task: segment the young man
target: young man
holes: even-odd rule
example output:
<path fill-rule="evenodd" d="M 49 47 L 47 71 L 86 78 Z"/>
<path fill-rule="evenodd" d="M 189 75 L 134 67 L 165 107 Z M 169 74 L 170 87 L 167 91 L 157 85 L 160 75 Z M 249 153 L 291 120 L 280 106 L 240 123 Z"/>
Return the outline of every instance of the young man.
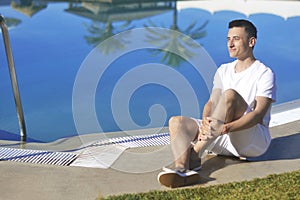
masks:
<path fill-rule="evenodd" d="M 158 175 L 158 179 L 161 184 L 171 187 L 179 187 L 197 182 L 199 177 L 196 171 L 200 169 L 201 165 L 201 156 L 206 149 L 216 154 L 221 155 L 241 157 L 255 157 L 264 153 L 267 149 L 271 141 L 269 131 L 270 111 L 272 102 L 276 100 L 276 94 L 275 77 L 272 71 L 262 63 L 255 59 L 253 52 L 257 37 L 257 31 L 255 26 L 250 22 L 246 20 L 234 20 L 229 23 L 229 29 L 227 37 L 227 44 L 230 57 L 237 58 L 233 62 L 221 65 L 215 74 L 213 90 L 208 101 L 203 108 L 202 120 L 180 116 L 172 117 L 169 121 L 169 126 L 171 145 L 174 158 L 175 169 L 165 169 Z"/>

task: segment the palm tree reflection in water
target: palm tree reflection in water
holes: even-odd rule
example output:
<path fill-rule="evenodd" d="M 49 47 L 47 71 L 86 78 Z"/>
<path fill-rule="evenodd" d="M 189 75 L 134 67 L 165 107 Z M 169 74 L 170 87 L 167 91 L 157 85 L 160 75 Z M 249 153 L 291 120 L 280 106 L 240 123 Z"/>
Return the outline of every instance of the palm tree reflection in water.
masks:
<path fill-rule="evenodd" d="M 189 42 L 191 38 L 195 40 L 205 37 L 207 33 L 204 29 L 208 23 L 206 20 L 202 25 L 198 26 L 196 21 L 192 22 L 187 28 L 181 29 L 178 25 L 177 1 L 172 1 L 168 3 L 173 3 L 172 10 L 173 8 L 173 20 L 171 26 L 167 27 L 159 26 L 149 19 L 149 25 L 144 25 L 149 34 L 147 37 L 149 43 L 159 47 L 158 49 L 148 49 L 151 54 L 156 56 L 162 54 L 161 62 L 169 66 L 173 67 L 177 67 L 181 65 L 181 63 L 186 60 L 182 57 L 189 58 L 196 55 L 187 49 L 186 45 L 192 49 L 195 43 Z M 102 44 L 100 50 L 103 54 L 108 55 L 117 51 L 125 48 L 126 43 L 130 42 L 123 38 L 117 37 L 117 39 L 113 38 L 114 35 L 124 31 L 129 31 L 133 28 L 135 28 L 131 25 L 131 21 L 127 21 L 122 24 L 118 21 L 118 26 L 114 26 L 112 21 L 108 19 L 106 23 L 101 22 L 94 20 L 90 25 L 86 25 L 87 31 L 91 34 L 84 37 L 87 43 L 95 47 L 106 39 L 111 38 L 109 43 Z M 171 32 L 161 31 L 150 28 L 151 27 L 159 27 L 173 30 Z M 179 55 L 163 49 L 175 49 L 181 54 Z M 186 39 L 183 35 L 182 34 L 186 35 Z"/>
<path fill-rule="evenodd" d="M 133 27 L 128 27 L 130 24 L 130 22 L 126 22 L 117 28 L 114 27 L 112 22 L 108 20 L 107 24 L 104 24 L 100 22 L 94 21 L 93 22 L 90 26 L 87 26 L 87 30 L 92 35 L 86 36 L 85 35 L 85 40 L 86 40 L 88 44 L 93 45 L 95 47 L 103 41 L 109 38 L 110 38 L 110 42 L 109 45 L 101 45 L 100 49 L 103 54 L 107 55 L 116 51 L 116 50 L 120 50 L 124 49 L 127 42 L 125 39 L 118 37 L 118 39 L 116 39 L 112 36 L 123 31 L 126 31 L 131 29 Z M 104 43 L 107 44 L 109 43 Z"/>
<path fill-rule="evenodd" d="M 196 47 L 195 43 L 191 42 L 190 38 L 196 40 L 205 37 L 207 33 L 204 29 L 208 23 L 208 20 L 198 27 L 195 26 L 197 25 L 196 21 L 192 22 L 186 29 L 180 29 L 177 24 L 178 18 L 178 14 L 176 4 L 178 2 L 174 1 L 175 5 L 173 11 L 173 23 L 170 28 L 172 30 L 171 35 L 164 31 L 160 32 L 148 28 L 148 31 L 152 34 L 148 36 L 148 38 L 150 43 L 160 46 L 162 48 L 154 50 L 151 50 L 153 54 L 158 54 L 162 53 L 164 54 L 161 61 L 169 66 L 173 67 L 177 67 L 186 60 L 182 57 L 189 58 L 196 55 L 187 49 L 190 49 L 185 47 L 187 46 L 191 48 Z M 179 55 L 163 49 L 176 49 L 181 54 Z M 157 27 L 157 25 L 150 20 L 148 21 L 151 27 Z M 178 35 L 178 32 L 183 33 Z M 183 57 L 179 56 L 183 54 Z M 162 28 L 167 28 L 166 26 Z M 183 36 L 183 34 L 187 36 Z"/>

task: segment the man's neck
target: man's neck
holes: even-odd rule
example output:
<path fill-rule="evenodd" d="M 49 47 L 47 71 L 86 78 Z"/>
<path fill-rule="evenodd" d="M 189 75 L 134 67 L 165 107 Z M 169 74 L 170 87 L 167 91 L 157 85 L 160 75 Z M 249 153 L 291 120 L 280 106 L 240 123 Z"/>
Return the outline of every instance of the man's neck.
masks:
<path fill-rule="evenodd" d="M 235 71 L 236 73 L 241 72 L 245 70 L 251 66 L 256 60 L 254 57 L 249 57 L 245 59 L 238 59 L 238 61 L 236 65 L 235 66 Z"/>

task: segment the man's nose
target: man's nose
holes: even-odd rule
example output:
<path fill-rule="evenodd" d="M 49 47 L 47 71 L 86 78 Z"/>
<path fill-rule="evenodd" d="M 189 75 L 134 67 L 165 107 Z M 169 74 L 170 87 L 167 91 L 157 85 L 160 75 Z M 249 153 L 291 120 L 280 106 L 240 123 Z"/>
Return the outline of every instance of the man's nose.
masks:
<path fill-rule="evenodd" d="M 234 45 L 233 40 L 228 39 L 230 40 L 228 40 L 228 45 L 229 47 L 233 47 Z"/>

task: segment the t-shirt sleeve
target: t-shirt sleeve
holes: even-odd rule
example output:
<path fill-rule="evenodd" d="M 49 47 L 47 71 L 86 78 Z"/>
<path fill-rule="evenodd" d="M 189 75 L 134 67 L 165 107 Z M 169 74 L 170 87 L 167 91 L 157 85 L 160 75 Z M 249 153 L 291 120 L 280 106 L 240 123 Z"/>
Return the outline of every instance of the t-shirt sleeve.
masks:
<path fill-rule="evenodd" d="M 219 89 L 223 90 L 223 85 L 221 77 L 222 71 L 221 73 L 221 69 L 223 68 L 219 67 L 214 76 L 213 85 L 213 89 Z"/>
<path fill-rule="evenodd" d="M 261 96 L 269 98 L 273 100 L 274 101 L 276 101 L 276 85 L 275 74 L 269 69 L 267 69 L 261 76 L 258 82 L 257 95 L 257 96 Z"/>

